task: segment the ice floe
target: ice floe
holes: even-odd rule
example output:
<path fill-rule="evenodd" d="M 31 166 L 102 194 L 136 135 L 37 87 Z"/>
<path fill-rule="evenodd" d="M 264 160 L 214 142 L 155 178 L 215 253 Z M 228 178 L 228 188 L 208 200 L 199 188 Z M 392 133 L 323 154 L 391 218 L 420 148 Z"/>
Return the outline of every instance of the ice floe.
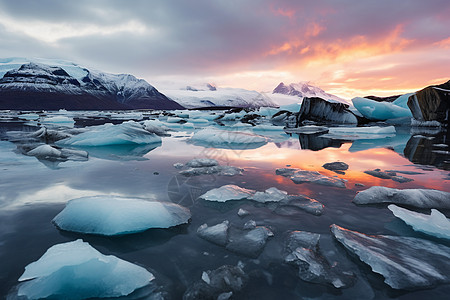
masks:
<path fill-rule="evenodd" d="M 279 175 L 290 178 L 294 183 L 299 184 L 309 182 L 307 183 L 312 183 L 329 186 L 343 188 L 347 187 L 345 186 L 346 180 L 336 177 L 330 177 L 323 175 L 316 171 L 311 171 L 299 169 L 291 168 L 280 168 L 276 170 L 276 174 Z"/>
<path fill-rule="evenodd" d="M 367 126 L 365 127 L 329 127 L 329 132 L 321 136 L 322 137 L 332 138 L 337 139 L 337 138 L 342 139 L 356 140 L 363 139 L 376 139 L 388 137 L 395 137 L 396 131 L 394 126 L 384 126 L 386 127 L 378 126 Z"/>
<path fill-rule="evenodd" d="M 392 212 L 395 216 L 399 218 L 409 225 L 416 231 L 418 231 L 441 238 L 450 239 L 450 220 L 446 218 L 444 214 L 439 211 L 435 209 L 431 209 L 431 215 L 419 213 L 391 204 L 388 207 Z"/>
<path fill-rule="evenodd" d="M 27 281 L 19 285 L 18 296 L 24 296 L 28 299 L 79 299 L 96 298 L 117 297 L 129 295 L 134 291 L 151 283 L 155 278 L 153 274 L 141 267 L 111 255 L 106 256 L 99 252 L 88 244 L 80 239 L 75 241 L 55 245 L 49 248 L 41 258 L 25 267 L 25 271 L 18 281 Z"/>
<path fill-rule="evenodd" d="M 232 131 L 222 130 L 211 128 L 207 128 L 202 130 L 195 132 L 190 141 L 194 144 L 199 146 L 220 148 L 241 149 L 255 149 L 261 147 L 267 143 L 267 138 L 250 132 Z"/>
<path fill-rule="evenodd" d="M 365 204 L 388 203 L 404 205 L 422 208 L 450 209 L 450 193 L 443 191 L 428 189 L 397 189 L 379 186 L 373 186 L 368 189 L 359 192 L 353 200 L 354 203 L 359 204 Z"/>
<path fill-rule="evenodd" d="M 450 283 L 450 248 L 430 241 L 418 238 L 381 235 L 369 235 L 343 228 L 333 224 L 331 227 L 331 231 L 335 238 L 350 252 L 359 257 L 359 259 L 370 266 L 373 272 L 380 274 L 385 278 L 385 283 L 395 289 L 414 289 L 430 287 L 440 283 Z"/>
<path fill-rule="evenodd" d="M 329 128 L 328 127 L 312 125 L 305 125 L 307 126 L 303 126 L 292 128 L 286 128 L 285 131 L 289 133 L 308 134 L 324 134 L 329 132 Z"/>
<path fill-rule="evenodd" d="M 382 171 L 379 169 L 376 169 L 372 170 L 367 170 L 363 172 L 369 175 L 383 179 L 391 179 L 394 181 L 402 183 L 407 182 L 413 181 L 415 179 L 408 178 L 398 175 L 397 175 L 395 171 Z"/>
<path fill-rule="evenodd" d="M 320 234 L 313 233 L 302 231 L 294 231 L 289 233 L 286 241 L 284 261 L 298 267 L 298 274 L 301 279 L 308 282 L 323 284 L 329 284 L 337 288 L 346 288 L 354 284 L 355 278 L 353 274 L 349 272 L 342 272 L 337 265 L 330 265 L 319 249 L 319 244 Z"/>
<path fill-rule="evenodd" d="M 154 202 L 136 198 L 127 198 L 115 196 L 96 196 L 94 197 L 86 197 L 70 200 L 65 207 L 53 220 L 54 224 L 59 228 L 63 230 L 89 234 L 108 235 L 120 235 L 141 232 L 151 228 L 167 228 L 187 223 L 191 216 L 189 209 L 173 203 L 165 202 Z"/>
<path fill-rule="evenodd" d="M 198 158 L 187 162 L 186 164 L 178 163 L 174 165 L 177 169 L 181 169 L 186 166 L 189 169 L 181 170 L 179 174 L 189 177 L 194 176 L 215 174 L 221 176 L 229 176 L 242 175 L 244 169 L 232 166 L 221 166 L 218 161 L 214 159 L 202 158 Z"/>
<path fill-rule="evenodd" d="M 238 200 L 247 199 L 254 195 L 256 192 L 255 190 L 247 189 L 234 185 L 225 185 L 218 188 L 213 189 L 200 196 L 200 198 L 208 201 L 223 202 L 234 200 Z"/>
<path fill-rule="evenodd" d="M 144 129 L 143 125 L 133 121 L 129 121 L 117 125 L 107 124 L 89 127 L 87 131 L 66 139 L 58 141 L 57 143 L 62 145 L 81 146 L 102 146 L 115 145 L 138 144 L 146 144 L 161 143 L 161 137 Z"/>
<path fill-rule="evenodd" d="M 201 238 L 218 245 L 223 246 L 228 250 L 249 257 L 258 257 L 264 248 L 268 237 L 273 236 L 271 230 L 263 226 L 256 226 L 256 222 L 252 221 L 247 222 L 242 228 L 238 228 L 230 224 L 229 221 L 225 221 L 219 224 L 211 226 L 204 224 L 198 228 L 197 233 Z"/>
<path fill-rule="evenodd" d="M 210 271 L 210 270 L 203 272 L 200 280 L 196 282 L 187 289 L 183 296 L 183 300 L 210 299 L 225 300 L 232 299 L 233 293 L 239 292 L 244 287 L 248 280 L 248 277 L 240 265 L 236 266 L 224 265 L 215 270 Z"/>
<path fill-rule="evenodd" d="M 50 116 L 42 119 L 42 123 L 48 125 L 54 125 L 68 127 L 73 127 L 75 123 L 74 119 L 70 117 L 64 116 Z"/>

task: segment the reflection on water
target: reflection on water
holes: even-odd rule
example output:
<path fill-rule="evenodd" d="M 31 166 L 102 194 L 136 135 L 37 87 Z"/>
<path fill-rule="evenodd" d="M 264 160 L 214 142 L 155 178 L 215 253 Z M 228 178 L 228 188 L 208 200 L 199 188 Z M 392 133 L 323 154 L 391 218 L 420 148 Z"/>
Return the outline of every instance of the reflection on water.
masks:
<path fill-rule="evenodd" d="M 237 299 L 298 299 L 302 298 L 321 299 L 438 299 L 450 292 L 450 285 L 443 285 L 422 291 L 393 291 L 384 284 L 382 278 L 350 256 L 334 242 L 329 232 L 329 225 L 334 224 L 371 234 L 388 234 L 424 237 L 397 220 L 384 205 L 358 207 L 351 202 L 357 192 L 375 185 L 397 188 L 433 188 L 450 192 L 448 181 L 448 135 L 441 133 L 434 135 L 412 135 L 401 131 L 393 137 L 352 141 L 327 138 L 311 135 L 287 135 L 279 137 L 279 133 L 257 132 L 262 135 L 276 138 L 256 146 L 218 147 L 187 143 L 190 134 L 178 133 L 163 138 L 162 144 L 141 146 L 86 147 L 89 157 L 88 161 L 65 161 L 50 170 L 35 158 L 17 152 L 15 144 L 7 140 L 9 130 L 30 131 L 29 126 L 15 124 L 1 130 L 0 153 L 0 237 L 0 295 L 5 296 L 16 284 L 26 265 L 40 257 L 47 249 L 55 244 L 82 238 L 104 254 L 111 254 L 145 267 L 155 274 L 159 284 L 165 287 L 170 299 L 180 299 L 187 287 L 201 278 L 203 271 L 216 269 L 225 264 L 235 265 L 242 260 L 250 279 L 244 295 L 236 295 Z M 190 208 L 192 215 L 190 224 L 170 229 L 157 229 L 134 235 L 119 237 L 88 236 L 59 231 L 50 223 L 69 199 L 94 195 L 115 195 L 174 202 Z M 345 269 L 356 273 L 357 281 L 353 287 L 343 290 L 300 281 L 295 268 L 283 263 L 284 238 L 290 230 L 302 230 L 321 233 L 320 247 L 330 264 L 337 262 Z M 268 226 L 274 234 L 257 260 L 248 259 L 199 238 L 196 233 L 198 227 L 203 224 L 214 225 L 227 220 L 236 227 L 242 226 L 251 219 L 258 225 Z M 261 191 L 273 186 L 292 195 L 303 194 L 321 202 L 325 207 L 322 216 L 316 216 L 295 208 L 279 210 L 277 205 L 245 201 L 235 201 L 228 203 L 210 203 L 197 197 L 210 189 L 230 184 Z M 211 175 L 185 177 L 172 165 L 204 157 L 217 159 L 221 165 L 229 165 L 245 168 L 244 174 L 230 177 Z M 275 169 L 285 167 L 299 168 L 318 172 L 327 176 L 336 176 L 346 180 L 346 189 L 322 186 L 310 183 L 296 184 L 289 179 L 275 174 Z M 404 183 L 373 177 L 363 172 L 377 168 L 385 170 L 420 171 L 416 174 L 403 174 L 414 181 Z M 350 165 L 344 174 L 337 174 L 322 167 L 325 162 L 341 161 Z M 251 214 L 241 218 L 236 214 L 241 207 Z M 450 212 L 444 211 L 448 218 Z"/>

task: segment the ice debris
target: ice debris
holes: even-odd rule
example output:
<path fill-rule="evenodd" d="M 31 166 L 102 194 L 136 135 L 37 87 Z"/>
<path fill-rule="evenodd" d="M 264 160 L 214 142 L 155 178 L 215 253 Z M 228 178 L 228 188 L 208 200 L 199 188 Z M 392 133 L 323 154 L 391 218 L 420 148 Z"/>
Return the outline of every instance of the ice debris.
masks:
<path fill-rule="evenodd" d="M 213 159 L 202 158 L 198 158 L 190 161 L 185 164 L 188 169 L 180 171 L 180 174 L 188 177 L 193 176 L 206 175 L 211 174 L 215 174 L 221 176 L 229 176 L 242 175 L 243 169 L 238 167 L 230 166 L 220 166 L 218 162 Z M 180 169 L 184 167 L 180 162 L 175 167 Z"/>
<path fill-rule="evenodd" d="M 161 137 L 144 129 L 143 125 L 133 121 L 129 121 L 118 125 L 108 124 L 90 127 L 88 131 L 84 132 L 72 137 L 58 141 L 57 143 L 64 145 L 79 146 L 98 146 L 119 145 L 144 144 L 161 143 Z"/>
<path fill-rule="evenodd" d="M 199 197 L 203 199 L 209 201 L 224 202 L 232 200 L 238 200 L 247 199 L 256 193 L 256 191 L 239 187 L 235 185 L 225 185 L 218 188 L 212 189 Z"/>
<path fill-rule="evenodd" d="M 223 148 L 238 149 L 255 149 L 261 147 L 267 143 L 267 138 L 259 135 L 254 134 L 250 132 L 232 131 L 222 130 L 210 128 L 208 128 L 198 131 L 192 136 L 191 141 L 194 144 L 207 147 Z"/>
<path fill-rule="evenodd" d="M 76 299 L 118 297 L 128 295 L 137 289 L 146 286 L 155 279 L 154 275 L 141 267 L 111 255 L 104 255 L 79 238 L 75 241 L 55 245 L 49 248 L 41 258 L 25 267 L 25 271 L 18 281 L 27 281 L 19 285 L 18 296 L 24 296 L 28 299 L 40 299 L 44 298 L 59 299 Z"/>
<path fill-rule="evenodd" d="M 349 230 L 333 224 L 331 227 L 331 231 L 335 238 L 350 252 L 359 257 L 359 259 L 370 266 L 373 272 L 380 274 L 385 278 L 385 283 L 395 289 L 413 289 L 430 287 L 440 283 L 450 283 L 450 248 L 427 240 L 411 237 L 404 237 L 384 235 L 368 235 L 355 231 Z"/>
<path fill-rule="evenodd" d="M 90 234 L 106 235 L 106 236 L 127 234 L 141 232 L 151 228 L 167 228 L 187 223 L 191 216 L 189 209 L 173 203 L 165 202 L 154 202 L 136 198 L 127 198 L 115 196 L 96 196 L 92 197 L 86 197 L 70 200 L 65 207 L 53 220 L 54 224 L 60 229 L 68 231 Z"/>
<path fill-rule="evenodd" d="M 397 175 L 395 171 L 382 171 L 379 169 L 376 169 L 372 170 L 367 170 L 363 172 L 369 175 L 383 179 L 390 179 L 397 182 L 401 183 L 413 181 L 413 179 L 398 175 Z"/>
<path fill-rule="evenodd" d="M 228 250 L 245 256 L 257 258 L 262 251 L 263 251 L 268 237 L 273 236 L 273 233 L 266 227 L 262 226 L 258 226 L 253 222 L 249 223 L 241 229 L 231 226 L 227 220 L 221 223 L 210 227 L 205 223 L 198 228 L 197 233 L 201 238 L 218 245 L 223 246 Z"/>
<path fill-rule="evenodd" d="M 316 171 L 309 171 L 300 169 L 290 168 L 280 168 L 276 170 L 276 174 L 279 175 L 290 178 L 294 183 L 299 184 L 307 182 L 312 183 L 329 186 L 343 188 L 347 187 L 345 186 L 346 180 L 336 177 L 330 177 L 323 175 Z"/>
<path fill-rule="evenodd" d="M 206 299 L 214 299 L 221 300 L 232 299 L 233 294 L 240 291 L 245 285 L 248 280 L 248 277 L 240 266 L 236 266 L 224 265 L 215 270 L 203 272 L 200 280 L 196 282 L 186 290 L 183 296 L 183 300 Z"/>
<path fill-rule="evenodd" d="M 246 210 L 241 208 L 238 210 L 238 216 L 243 217 L 244 217 L 250 214 L 251 213 Z"/>
<path fill-rule="evenodd" d="M 337 288 L 346 288 L 352 285 L 355 281 L 354 274 L 340 271 L 337 265 L 330 265 L 319 249 L 319 244 L 320 234 L 313 233 L 302 231 L 292 231 L 288 236 L 286 241 L 284 262 L 298 266 L 298 274 L 301 279 L 308 282 L 323 284 L 329 284 Z"/>
<path fill-rule="evenodd" d="M 450 220 L 446 218 L 444 214 L 439 211 L 435 209 L 431 209 L 431 215 L 419 213 L 391 204 L 388 207 L 392 212 L 395 216 L 399 218 L 409 225 L 416 231 L 418 231 L 441 238 L 450 239 Z"/>
<path fill-rule="evenodd" d="M 354 203 L 359 204 L 391 203 L 416 207 L 421 208 L 450 209 L 450 193 L 442 191 L 430 189 L 397 189 L 379 186 L 373 186 L 368 189 L 359 192 L 353 200 Z"/>

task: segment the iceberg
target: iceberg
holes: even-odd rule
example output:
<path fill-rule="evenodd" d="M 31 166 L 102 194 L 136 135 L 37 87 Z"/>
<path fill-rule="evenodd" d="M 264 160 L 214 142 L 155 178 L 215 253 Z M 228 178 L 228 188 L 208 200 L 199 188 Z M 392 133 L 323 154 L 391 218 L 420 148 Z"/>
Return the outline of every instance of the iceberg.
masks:
<path fill-rule="evenodd" d="M 141 232 L 151 228 L 167 228 L 187 223 L 191 217 L 189 209 L 173 203 L 165 202 L 152 202 L 137 198 L 127 198 L 115 196 L 95 196 L 93 197 L 86 197 L 70 200 L 62 211 L 53 219 L 53 223 L 61 230 L 90 234 L 104 235 L 107 236 L 128 234 Z"/>
<path fill-rule="evenodd" d="M 125 296 L 142 287 L 149 285 L 155 278 L 153 274 L 141 267 L 111 255 L 104 255 L 79 238 L 75 241 L 55 245 L 48 249 L 42 257 L 25 267 L 25 271 L 18 281 L 27 281 L 19 285 L 18 296 L 24 296 L 28 299 L 40 299 L 44 298 L 59 299 L 78 299 L 116 297 Z"/>
<path fill-rule="evenodd" d="M 409 96 L 404 95 L 399 97 L 396 101 L 392 102 L 381 102 L 365 98 L 360 97 L 356 97 L 352 99 L 353 104 L 356 109 L 365 117 L 370 120 L 379 120 L 383 121 L 389 119 L 401 118 L 406 117 L 412 117 L 412 114 L 406 103 Z"/>
<path fill-rule="evenodd" d="M 200 196 L 199 198 L 203 199 L 208 201 L 223 202 L 234 200 L 238 200 L 247 199 L 254 195 L 257 192 L 254 190 L 247 189 L 234 185 L 225 185 L 218 188 L 213 189 Z"/>
<path fill-rule="evenodd" d="M 399 218 L 412 227 L 415 231 L 419 231 L 427 234 L 441 238 L 450 239 L 450 220 L 446 218 L 444 214 L 439 211 L 435 209 L 431 209 L 431 215 L 424 214 L 411 211 L 397 206 L 391 203 L 388 207 L 392 212 L 395 216 Z"/>
<path fill-rule="evenodd" d="M 337 187 L 341 188 L 345 188 L 346 186 L 345 184 L 346 180 L 336 177 L 330 177 L 323 175 L 316 171 L 309 171 L 300 169 L 288 168 L 281 168 L 276 170 L 276 174 L 279 175 L 290 178 L 294 183 L 299 184 L 307 182 L 312 183 L 329 186 Z"/>
<path fill-rule="evenodd" d="M 254 134 L 250 132 L 230 131 L 215 129 L 211 128 L 207 128 L 197 132 L 192 136 L 191 141 L 193 144 L 206 147 L 224 148 L 237 149 L 255 149 L 267 144 L 267 138 L 259 135 Z"/>
<path fill-rule="evenodd" d="M 359 204 L 367 204 L 388 203 L 404 205 L 420 208 L 450 209 L 450 193 L 442 191 L 430 189 L 397 189 L 379 186 L 373 186 L 368 189 L 359 192 L 353 200 L 354 203 Z"/>
<path fill-rule="evenodd" d="M 344 273 L 335 265 L 331 266 L 321 252 L 319 248 L 319 244 L 320 234 L 313 233 L 302 231 L 292 231 L 288 236 L 286 241 L 284 262 L 298 266 L 298 274 L 301 279 L 308 282 L 323 284 L 329 284 L 337 288 L 346 288 L 354 284 L 355 279 L 353 273 Z"/>
<path fill-rule="evenodd" d="M 136 145 L 143 144 L 161 143 L 161 137 L 144 129 L 143 125 L 133 121 L 129 121 L 118 125 L 108 124 L 90 127 L 88 131 L 84 132 L 72 137 L 58 141 L 57 144 L 75 146 L 98 146 L 121 145 L 128 145 L 132 144 Z"/>
<path fill-rule="evenodd" d="M 381 235 L 368 235 L 358 232 L 346 229 L 333 224 L 331 227 L 331 231 L 336 240 L 342 244 L 349 252 L 358 256 L 361 261 L 369 265 L 373 272 L 380 274 L 385 278 L 385 283 L 395 289 L 414 289 L 430 287 L 440 283 L 450 283 L 450 248 L 430 241 L 418 238 Z"/>

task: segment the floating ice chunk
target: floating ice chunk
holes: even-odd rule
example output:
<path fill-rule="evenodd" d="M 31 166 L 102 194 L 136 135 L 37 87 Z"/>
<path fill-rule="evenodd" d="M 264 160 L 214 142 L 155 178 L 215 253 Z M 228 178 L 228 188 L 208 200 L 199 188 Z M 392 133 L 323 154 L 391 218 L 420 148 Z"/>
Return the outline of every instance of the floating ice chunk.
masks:
<path fill-rule="evenodd" d="M 408 117 L 412 117 L 412 114 L 409 108 L 400 106 L 404 103 L 403 98 L 398 101 L 400 102 L 380 102 L 373 100 L 365 98 L 360 97 L 352 98 L 353 105 L 362 115 L 368 119 L 373 120 L 384 120 L 397 118 Z"/>
<path fill-rule="evenodd" d="M 259 135 L 254 134 L 250 132 L 230 131 L 207 128 L 197 132 L 192 136 L 191 140 L 194 144 L 207 147 L 223 148 L 240 149 L 251 149 L 261 147 L 267 143 L 267 138 Z"/>
<path fill-rule="evenodd" d="M 256 191 L 239 187 L 235 185 L 224 185 L 223 187 L 212 189 L 199 197 L 203 199 L 209 201 L 224 202 L 232 200 L 238 200 L 247 199 L 254 195 Z"/>
<path fill-rule="evenodd" d="M 225 221 L 216 225 L 208 227 L 207 223 L 202 225 L 197 229 L 197 234 L 202 238 L 208 241 L 219 245 L 224 246 L 226 245 L 228 241 L 228 237 L 229 221 Z"/>
<path fill-rule="evenodd" d="M 243 217 L 244 217 L 250 214 L 247 210 L 240 208 L 238 211 L 238 216 Z"/>
<path fill-rule="evenodd" d="M 20 114 L 17 116 L 19 119 L 32 120 L 37 120 L 39 119 L 39 115 L 35 113 L 27 113 L 25 114 Z"/>
<path fill-rule="evenodd" d="M 253 131 L 284 131 L 283 127 L 282 126 L 266 125 L 261 124 L 253 127 L 252 128 Z"/>
<path fill-rule="evenodd" d="M 299 209 L 307 212 L 314 215 L 318 216 L 322 214 L 324 209 L 324 205 L 316 200 L 303 195 L 291 195 L 281 202 L 282 205 L 275 210 L 276 213 L 281 214 L 288 214 L 288 211 L 294 209 Z"/>
<path fill-rule="evenodd" d="M 276 174 L 282 176 L 289 177 L 294 183 L 299 184 L 307 182 L 312 183 L 329 186 L 337 187 L 341 188 L 345 188 L 345 180 L 337 177 L 330 177 L 323 175 L 318 172 L 314 171 L 309 171 L 300 169 L 286 168 L 281 168 L 276 170 Z"/>
<path fill-rule="evenodd" d="M 269 236 L 273 236 L 273 233 L 267 228 L 263 226 L 256 226 L 255 228 L 247 229 L 243 229 L 243 230 L 231 227 L 229 230 L 229 239 L 227 244 L 226 249 L 239 254 L 254 258 L 258 257 L 263 250 L 265 246 L 267 240 Z"/>
<path fill-rule="evenodd" d="M 446 218 L 444 214 L 435 209 L 431 209 L 431 215 L 424 214 L 411 211 L 397 206 L 392 204 L 387 207 L 393 212 L 393 214 L 397 217 L 404 221 L 407 224 L 411 226 L 414 230 L 418 231 L 441 238 L 450 239 L 450 220 Z"/>
<path fill-rule="evenodd" d="M 25 153 L 29 156 L 34 156 L 39 159 L 48 160 L 55 160 L 64 161 L 69 160 L 86 161 L 88 158 L 88 154 L 86 151 L 67 149 L 58 149 L 49 145 L 45 144 L 44 145 L 40 145 Z"/>
<path fill-rule="evenodd" d="M 371 267 L 373 272 L 380 274 L 385 278 L 385 283 L 395 289 L 413 289 L 429 287 L 441 283 L 450 283 L 450 248 L 427 240 L 410 237 L 404 237 L 381 235 L 368 235 L 343 228 L 333 224 L 331 227 L 331 231 L 334 236 L 345 248 Z"/>
<path fill-rule="evenodd" d="M 102 254 L 85 242 L 80 239 L 75 241 L 55 245 L 48 249 L 44 255 L 36 261 L 26 266 L 25 271 L 19 279 L 19 281 L 31 280 L 19 285 L 18 295 L 27 297 L 27 299 L 40 299 L 44 298 L 61 299 L 76 299 L 118 297 L 128 295 L 137 289 L 148 285 L 155 277 L 144 268 L 123 260 L 111 255 L 107 256 Z"/>
<path fill-rule="evenodd" d="M 73 127 L 75 123 L 74 119 L 66 116 L 50 116 L 52 117 L 47 117 L 42 119 L 42 123 L 45 124 L 51 124 L 56 125 L 69 127 Z"/>
<path fill-rule="evenodd" d="M 222 176 L 229 176 L 242 175 L 243 169 L 237 167 L 231 166 L 213 166 L 209 167 L 198 167 L 186 169 L 179 172 L 182 175 L 190 177 L 191 176 L 196 176 L 203 175 L 214 174 Z"/>
<path fill-rule="evenodd" d="M 286 128 L 285 131 L 289 133 L 308 134 L 322 134 L 330 132 L 328 127 L 312 125 L 305 125 L 307 126 L 302 126 L 294 128 Z"/>
<path fill-rule="evenodd" d="M 49 145 L 45 144 L 46 145 L 41 145 L 27 152 L 27 155 L 39 157 L 60 157 L 61 155 L 61 151 Z"/>
<path fill-rule="evenodd" d="M 250 200 L 256 201 L 261 203 L 272 202 L 278 202 L 284 200 L 287 196 L 287 192 L 283 191 L 280 190 L 274 187 L 272 187 L 263 192 L 256 192 L 253 196 L 249 197 L 249 201 Z"/>
<path fill-rule="evenodd" d="M 138 144 L 144 144 L 161 143 L 161 138 L 155 134 L 149 132 L 143 128 L 143 125 L 133 121 L 129 121 L 118 125 L 108 124 L 90 127 L 89 130 L 67 139 L 61 140 L 58 143 L 65 145 L 82 146 L 100 146 L 115 145 Z"/>
<path fill-rule="evenodd" d="M 186 165 L 187 167 L 196 168 L 203 167 L 207 167 L 218 166 L 219 164 L 216 159 L 200 158 L 196 158 L 198 159 L 193 159 L 187 162 Z"/>
<path fill-rule="evenodd" d="M 202 274 L 201 279 L 187 289 L 183 296 L 183 300 L 211 299 L 224 300 L 231 299 L 233 292 L 237 292 L 241 290 L 248 280 L 248 277 L 240 266 L 235 266 L 225 265 L 213 271 L 204 271 Z"/>
<path fill-rule="evenodd" d="M 323 168 L 334 171 L 343 171 L 347 170 L 349 166 L 344 162 L 333 162 L 329 163 L 325 163 L 324 165 L 322 165 Z"/>
<path fill-rule="evenodd" d="M 40 129 L 33 133 L 28 136 L 29 137 L 38 139 L 46 143 L 52 143 L 57 141 L 60 140 L 71 137 L 73 135 L 60 131 L 47 129 L 47 128 L 43 126 Z"/>
<path fill-rule="evenodd" d="M 407 205 L 420 208 L 450 209 L 450 193 L 442 191 L 430 189 L 403 189 L 403 190 L 377 186 L 373 186 L 368 189 L 359 192 L 353 200 L 354 203 L 359 204 L 391 203 L 396 204 Z"/>
<path fill-rule="evenodd" d="M 182 169 L 184 166 L 184 164 L 182 163 L 174 163 L 173 166 L 177 169 Z"/>
<path fill-rule="evenodd" d="M 301 279 L 307 282 L 326 284 L 330 284 L 337 288 L 345 288 L 351 286 L 354 282 L 354 275 L 351 273 L 345 273 L 341 271 L 335 266 L 331 266 L 326 259 L 320 252 L 318 242 L 319 242 L 320 234 L 301 231 L 294 231 L 289 234 L 286 242 L 286 246 L 285 250 L 286 254 L 284 260 L 288 263 L 298 266 L 298 274 Z"/>
<path fill-rule="evenodd" d="M 179 117 L 168 117 L 166 121 L 168 123 L 181 123 L 179 122 L 184 121 L 184 119 Z"/>
<path fill-rule="evenodd" d="M 173 203 L 163 202 L 151 202 L 136 198 L 125 198 L 114 196 L 97 196 L 93 197 L 86 197 L 70 200 L 66 206 L 53 220 L 54 224 L 59 228 L 63 230 L 90 234 L 107 235 L 117 235 L 141 232 L 151 228 L 167 228 L 187 223 L 191 216 L 189 209 Z"/>
<path fill-rule="evenodd" d="M 244 225 L 243 228 L 244 229 L 252 229 L 256 228 L 256 221 L 252 220 L 247 221 Z"/>

